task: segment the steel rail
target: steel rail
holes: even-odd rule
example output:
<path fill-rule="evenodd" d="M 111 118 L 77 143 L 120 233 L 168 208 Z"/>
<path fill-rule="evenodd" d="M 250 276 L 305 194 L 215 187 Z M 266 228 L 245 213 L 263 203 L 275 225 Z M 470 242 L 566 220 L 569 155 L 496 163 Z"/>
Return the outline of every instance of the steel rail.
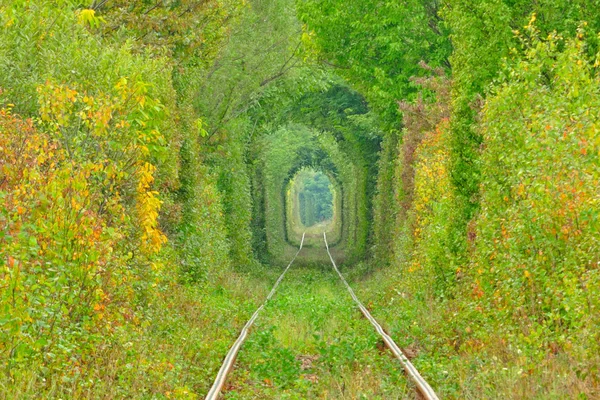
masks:
<path fill-rule="evenodd" d="M 218 397 L 225 383 L 227 376 L 232 369 L 239 350 L 246 339 L 248 335 L 249 330 L 257 318 L 259 313 L 273 296 L 280 283 L 302 249 L 305 236 L 305 233 L 303 233 L 299 249 L 298 250 L 286 268 L 277 280 L 269 294 L 261 306 L 257 309 L 241 331 L 239 336 L 230 349 L 225 358 L 212 386 L 205 399 L 208 400 L 216 400 Z"/>
<path fill-rule="evenodd" d="M 420 393 L 424 396 L 426 400 L 439 400 L 439 398 L 434 391 L 404 354 L 402 351 L 393 340 L 383 329 L 379 323 L 374 319 L 370 313 L 357 297 L 339 270 L 331 254 L 325 233 L 323 234 L 327 252 L 335 270 L 353 299 L 357 304 L 363 314 L 375 328 L 380 335 L 387 346 L 399 360 L 407 374 L 415 384 Z"/>

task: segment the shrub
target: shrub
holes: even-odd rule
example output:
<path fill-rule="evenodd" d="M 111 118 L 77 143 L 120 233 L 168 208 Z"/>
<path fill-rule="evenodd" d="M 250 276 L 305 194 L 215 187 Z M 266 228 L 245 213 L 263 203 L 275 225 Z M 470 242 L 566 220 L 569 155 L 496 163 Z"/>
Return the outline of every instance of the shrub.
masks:
<path fill-rule="evenodd" d="M 538 32 L 531 28 L 524 59 L 505 71 L 505 78 L 488 100 L 483 111 L 482 131 L 485 142 L 485 149 L 482 156 L 482 209 L 477 221 L 476 255 L 469 275 L 476 294 L 475 301 L 491 313 L 512 339 L 543 351 L 569 348 L 576 341 L 582 341 L 593 354 L 598 347 L 598 332 L 592 327 L 598 324 L 600 297 L 597 289 L 600 277 L 598 271 L 600 236 L 598 184 L 600 177 L 599 163 L 600 111 L 600 78 L 597 71 L 597 58 L 591 60 L 586 52 L 586 41 L 581 31 L 576 39 L 565 40 L 554 34 L 543 40 L 538 37 Z"/>

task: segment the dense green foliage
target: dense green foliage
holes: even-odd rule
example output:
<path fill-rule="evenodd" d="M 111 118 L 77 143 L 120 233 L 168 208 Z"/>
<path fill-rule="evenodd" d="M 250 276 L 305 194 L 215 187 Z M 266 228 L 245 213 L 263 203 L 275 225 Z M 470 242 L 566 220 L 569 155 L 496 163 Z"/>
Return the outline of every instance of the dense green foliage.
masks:
<path fill-rule="evenodd" d="M 531 26 L 529 32 L 533 38 L 527 47 L 522 61 L 506 70 L 507 78 L 497 86 L 483 109 L 482 134 L 487 145 L 482 155 L 481 211 L 477 220 L 474 261 L 468 279 L 481 286 L 482 294 L 476 303 L 497 315 L 497 321 L 508 319 L 519 323 L 515 326 L 499 324 L 497 333 L 506 332 L 509 338 L 518 342 L 519 336 L 537 344 L 540 358 L 548 347 L 556 346 L 557 351 L 563 351 L 577 342 L 592 354 L 598 354 L 598 335 L 592 327 L 598 324 L 600 294 L 597 290 L 599 279 L 597 247 L 600 242 L 598 204 L 600 110 L 598 100 L 600 77 L 588 62 L 585 37 L 565 40 L 554 35 L 543 41 L 537 38 L 538 32 Z"/>
<path fill-rule="evenodd" d="M 320 246 L 323 229 L 350 266 L 364 259 L 353 272 L 356 279 L 379 270 L 362 288 L 376 314 L 382 315 L 391 331 L 424 350 L 413 361 L 445 398 L 511 396 L 514 385 L 522 384 L 521 398 L 598 397 L 600 300 L 598 286 L 600 131 L 600 4 L 598 0 L 410 0 L 406 1 L 272 0 L 50 1 L 4 0 L 0 5 L 0 398 L 150 397 L 196 398 L 205 392 L 232 337 L 277 274 L 262 264 L 284 263 L 306 229 L 308 248 Z M 311 396 L 292 353 L 277 346 L 272 329 L 266 326 L 249 345 L 251 358 L 262 345 L 284 370 L 278 380 L 265 362 L 245 369 L 253 381 L 267 379 L 266 393 L 293 388 Z M 347 342 L 310 349 L 322 356 L 322 365 L 334 367 L 360 344 Z"/>
<path fill-rule="evenodd" d="M 454 50 L 450 58 L 454 83 L 453 90 L 451 130 L 452 130 L 452 178 L 457 191 L 457 215 L 454 222 L 453 235 L 455 257 L 463 262 L 466 256 L 467 244 L 464 239 L 467 224 L 474 217 L 479 205 L 480 166 L 478 160 L 483 138 L 476 126 L 481 99 L 491 84 L 499 75 L 503 59 L 509 56 L 511 51 L 516 52 L 519 46 L 518 34 L 527 26 L 529 21 L 535 21 L 543 36 L 554 31 L 575 35 L 577 28 L 582 21 L 589 21 L 588 29 L 595 34 L 600 30 L 600 16 L 596 2 L 596 7 L 588 2 L 570 1 L 550 1 L 534 2 L 528 1 L 506 2 L 494 0 L 477 2 L 459 0 L 449 2 L 443 13 L 451 30 L 451 37 Z M 597 46 L 590 41 L 590 50 L 592 54 Z"/>
<path fill-rule="evenodd" d="M 201 55 L 181 46 L 181 37 L 172 36 L 173 42 L 164 43 L 152 35 L 142 35 L 148 41 L 135 40 L 142 31 L 150 29 L 135 16 L 154 17 L 144 7 L 122 10 L 113 2 L 110 8 L 82 9 L 78 2 L 6 2 L 0 6 L 0 210 L 0 322 L 1 397 L 87 397 L 99 392 L 114 397 L 148 396 L 168 392 L 193 393 L 206 382 L 192 379 L 192 373 L 176 373 L 168 382 L 161 379 L 171 371 L 191 365 L 190 350 L 204 342 L 199 338 L 184 346 L 185 334 L 207 316 L 185 312 L 199 294 L 199 288 L 179 286 L 178 280 L 201 280 L 227 269 L 229 258 L 219 194 L 212 173 L 199 165 L 198 130 L 194 129 L 184 90 L 179 86 L 194 79 L 174 79 L 175 71 L 187 64 L 192 56 L 210 62 L 225 35 L 224 26 L 213 16 L 231 14 L 233 8 L 194 2 L 196 17 L 204 13 L 212 22 L 203 40 Z M 161 10 L 182 30 L 188 17 L 174 8 Z M 108 29 L 108 25 L 132 17 L 128 30 Z M 164 330 L 172 332 L 172 340 L 165 340 Z M 175 299 L 166 294 L 179 292 Z"/>
<path fill-rule="evenodd" d="M 450 44 L 444 27 L 440 23 L 439 11 L 440 5 L 438 1 L 411 0 L 402 2 L 392 1 L 357 1 L 349 3 L 341 0 L 297 0 L 301 20 L 307 24 L 308 31 L 306 40 L 312 41 L 324 63 L 334 68 L 339 75 L 347 79 L 361 91 L 384 120 L 391 126 L 396 125 L 400 117 L 396 104 L 397 100 L 409 97 L 416 91 L 410 80 L 413 76 L 423 75 L 418 63 L 423 61 L 434 66 L 447 65 L 447 58 L 450 53 Z"/>
<path fill-rule="evenodd" d="M 529 372 L 523 396 L 591 396 L 599 383 L 586 372 L 598 370 L 596 336 L 591 333 L 599 316 L 595 247 L 599 237 L 595 214 L 598 161 L 595 100 L 598 86 L 598 35 L 600 20 L 597 5 L 574 1 L 544 2 L 466 1 L 428 2 L 393 4 L 364 1 L 345 7 L 317 0 L 299 2 L 303 21 L 326 62 L 332 64 L 388 116 L 380 102 L 387 98 L 388 109 L 399 103 L 397 126 L 403 126 L 399 139 L 393 132 L 384 135 L 379 163 L 378 192 L 375 199 L 374 254 L 378 263 L 390 263 L 399 276 L 391 282 L 390 291 L 399 291 L 415 301 L 413 310 L 435 309 L 430 318 L 418 317 L 429 336 L 430 350 L 442 357 L 436 361 L 448 370 L 458 367 L 451 360 L 454 355 L 472 361 L 479 354 L 505 358 Z M 380 53 L 382 45 L 396 42 L 415 46 L 396 58 L 398 68 L 410 63 L 407 74 L 382 88 L 380 78 L 392 70 Z M 453 45 L 451 53 L 422 46 L 423 32 L 433 27 L 418 16 L 434 4 L 437 32 Z M 490 384 L 493 374 L 507 364 L 491 362 L 480 372 L 469 372 L 481 380 L 471 387 L 447 389 L 449 395 L 463 398 Z M 540 389 L 534 379 L 545 380 L 552 370 L 576 365 L 578 388 L 564 384 Z M 399 26 L 409 28 L 418 25 L 390 39 L 389 28 Z M 413 10 L 415 18 L 400 17 L 403 7 Z M 401 82 L 411 82 L 410 90 L 399 90 Z M 394 306 L 381 304 L 393 314 Z"/>

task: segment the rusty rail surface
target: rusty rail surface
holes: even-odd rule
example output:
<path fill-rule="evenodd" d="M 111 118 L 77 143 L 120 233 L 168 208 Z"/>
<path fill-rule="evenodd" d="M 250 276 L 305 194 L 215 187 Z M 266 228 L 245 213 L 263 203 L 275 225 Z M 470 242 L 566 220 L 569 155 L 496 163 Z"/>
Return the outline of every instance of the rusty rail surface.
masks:
<path fill-rule="evenodd" d="M 357 297 L 354 292 L 340 272 L 331 254 L 325 232 L 323 234 L 327 252 L 335 270 L 353 299 L 357 304 L 365 318 L 367 318 L 382 338 L 385 343 L 402 365 L 408 376 L 414 383 L 419 391 L 424 397 L 427 400 L 439 400 L 439 398 L 434 391 L 400 349 L 390 336 L 386 333 L 378 322 L 374 319 L 370 313 Z"/>
<path fill-rule="evenodd" d="M 302 249 L 304 240 L 305 234 L 303 233 L 299 249 L 298 250 L 286 268 L 275 283 L 271 291 L 261 306 L 257 309 L 241 331 L 240 334 L 227 354 L 213 384 L 205 399 L 208 400 L 216 400 L 218 397 L 225 383 L 227 376 L 234 366 L 235 360 L 240 349 L 247 337 L 249 330 L 257 318 L 259 313 L 273 296 L 280 283 Z"/>

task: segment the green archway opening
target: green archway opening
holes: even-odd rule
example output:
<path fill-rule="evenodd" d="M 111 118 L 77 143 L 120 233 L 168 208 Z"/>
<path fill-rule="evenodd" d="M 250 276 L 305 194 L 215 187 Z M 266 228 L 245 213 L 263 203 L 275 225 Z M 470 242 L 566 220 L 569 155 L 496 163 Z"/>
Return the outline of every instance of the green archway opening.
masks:
<path fill-rule="evenodd" d="M 286 204 L 286 222 L 287 236 L 292 242 L 306 232 L 305 244 L 309 246 L 314 245 L 322 245 L 322 233 L 326 232 L 332 244 L 339 241 L 342 230 L 341 205 L 341 199 L 339 185 L 331 175 L 320 170 L 309 167 L 304 167 L 295 173 L 287 184 L 285 200 Z"/>
<path fill-rule="evenodd" d="M 298 215 L 299 223 L 306 228 L 323 227 L 328 226 L 331 222 L 333 218 L 333 197 L 331 183 L 328 177 L 320 171 L 315 171 L 311 169 L 307 169 L 300 172 L 294 180 L 296 187 L 295 208 Z"/>

